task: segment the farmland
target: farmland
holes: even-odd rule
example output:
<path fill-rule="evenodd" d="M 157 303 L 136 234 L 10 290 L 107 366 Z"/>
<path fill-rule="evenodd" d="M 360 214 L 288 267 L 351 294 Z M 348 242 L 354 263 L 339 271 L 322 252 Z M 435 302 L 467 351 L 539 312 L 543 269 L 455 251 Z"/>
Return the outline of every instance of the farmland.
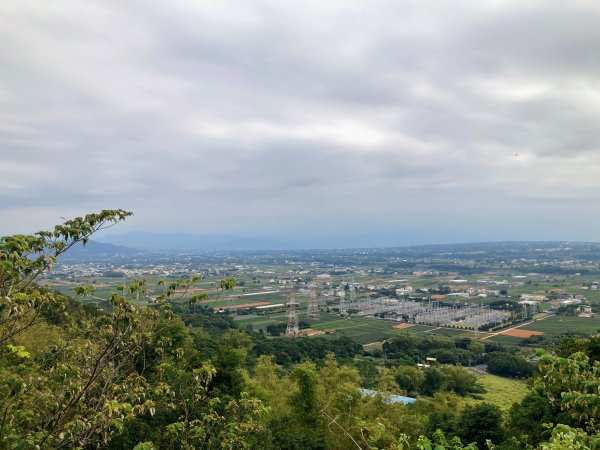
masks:
<path fill-rule="evenodd" d="M 577 263 L 572 244 L 514 244 L 507 246 L 496 244 L 483 244 L 386 249 L 290 251 L 188 254 L 184 257 L 177 253 L 121 261 L 121 265 L 113 261 L 71 263 L 60 266 L 46 282 L 49 288 L 71 295 L 75 286 L 96 285 L 95 294 L 83 300 L 95 303 L 107 300 L 117 287 L 141 278 L 148 279 L 149 293 L 155 296 L 163 290 L 155 285 L 160 279 L 168 283 L 178 278 L 200 273 L 202 277 L 189 293 L 180 292 L 184 303 L 191 295 L 206 293 L 211 299 L 202 302 L 203 306 L 229 310 L 239 328 L 265 332 L 269 325 L 287 324 L 285 305 L 292 297 L 298 303 L 297 312 L 301 327 L 322 331 L 324 337 L 347 336 L 362 344 L 381 341 L 400 333 L 457 337 L 478 337 L 513 346 L 521 344 L 529 333 L 542 332 L 544 341 L 569 332 L 593 333 L 600 328 L 599 320 L 561 315 L 553 316 L 518 328 L 509 335 L 496 335 L 483 331 L 478 334 L 459 325 L 449 327 L 412 323 L 399 315 L 390 317 L 376 311 L 358 314 L 354 306 L 382 300 L 405 299 L 424 308 L 434 300 L 443 308 L 485 305 L 500 311 L 507 320 L 507 327 L 516 326 L 521 322 L 522 311 L 519 302 L 521 295 L 537 295 L 549 299 L 537 305 L 538 311 L 557 312 L 558 295 L 583 301 L 595 310 L 600 306 L 600 260 L 591 263 L 600 251 L 590 244 L 575 246 L 576 252 L 590 255 Z M 320 310 L 319 320 L 309 319 L 306 314 L 309 292 L 315 292 Z M 219 288 L 219 281 L 227 277 L 235 278 L 236 286 L 225 291 Z M 343 297 L 350 304 L 349 311 L 340 313 L 340 302 Z M 257 305 L 281 304 L 273 309 L 256 310 Z"/>
<path fill-rule="evenodd" d="M 599 332 L 600 328 L 600 318 L 588 318 L 572 317 L 555 315 L 523 327 L 522 330 L 530 330 L 543 332 L 548 336 L 555 336 L 569 332 L 581 333 L 586 334 Z"/>

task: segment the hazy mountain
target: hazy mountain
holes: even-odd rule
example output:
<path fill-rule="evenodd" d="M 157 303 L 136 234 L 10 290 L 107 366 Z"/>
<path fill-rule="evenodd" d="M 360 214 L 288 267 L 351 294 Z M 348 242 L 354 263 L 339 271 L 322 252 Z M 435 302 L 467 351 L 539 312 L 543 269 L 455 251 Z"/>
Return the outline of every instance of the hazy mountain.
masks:
<path fill-rule="evenodd" d="M 116 245 L 124 245 L 141 249 L 153 250 L 269 250 L 303 248 L 298 243 L 294 243 L 272 239 L 259 237 L 219 236 L 198 235 L 185 233 L 163 233 L 141 232 L 130 232 L 126 234 L 103 236 L 101 241 Z"/>
<path fill-rule="evenodd" d="M 67 252 L 59 258 L 63 261 L 72 260 L 89 260 L 132 257 L 144 255 L 148 253 L 146 250 L 133 248 L 125 246 L 117 245 L 90 240 L 84 247 L 81 243 L 76 244 Z"/>

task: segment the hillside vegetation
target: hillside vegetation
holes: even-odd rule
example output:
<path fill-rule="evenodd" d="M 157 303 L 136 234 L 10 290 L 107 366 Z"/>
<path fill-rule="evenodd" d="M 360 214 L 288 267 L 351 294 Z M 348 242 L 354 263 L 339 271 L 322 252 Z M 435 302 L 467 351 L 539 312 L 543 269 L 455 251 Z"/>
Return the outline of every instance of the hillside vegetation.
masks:
<path fill-rule="evenodd" d="M 40 276 L 50 271 L 57 258 L 78 242 L 85 244 L 95 232 L 126 219 L 131 213 L 120 210 L 108 210 L 67 221 L 49 232 L 0 238 L 0 447 L 10 449 L 227 449 L 485 449 L 489 444 L 501 449 L 600 448 L 600 338 L 569 338 L 546 353 L 539 352 L 539 365 L 526 361 L 527 355 L 492 342 L 452 336 L 418 336 L 409 332 L 386 335 L 387 323 L 374 326 L 390 339 L 366 352 L 360 332 L 340 334 L 292 339 L 239 329 L 231 314 L 213 312 L 206 292 L 188 294 L 201 277 L 161 281 L 151 290 L 146 279 L 115 287 L 105 308 L 80 302 L 97 296 L 92 287 L 78 287 L 72 297 L 39 286 Z M 462 366 L 485 362 L 517 380 L 473 373 Z M 220 281 L 216 296 L 236 286 L 233 277 Z M 394 401 L 396 393 L 417 399 L 408 405 Z M 427 356 L 436 360 L 427 367 L 416 365 Z M 322 325 L 343 328 L 340 323 Z"/>

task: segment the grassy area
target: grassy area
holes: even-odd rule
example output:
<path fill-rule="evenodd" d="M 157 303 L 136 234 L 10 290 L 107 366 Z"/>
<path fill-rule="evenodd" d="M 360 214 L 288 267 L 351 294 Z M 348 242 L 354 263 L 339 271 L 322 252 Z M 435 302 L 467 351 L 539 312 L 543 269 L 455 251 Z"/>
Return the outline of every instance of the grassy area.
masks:
<path fill-rule="evenodd" d="M 431 335 L 458 336 L 471 332 L 465 329 L 454 329 L 423 325 L 414 325 L 409 328 L 403 329 L 393 328 L 398 323 L 370 318 L 358 318 L 354 317 L 342 318 L 336 315 L 324 312 L 320 313 L 320 321 L 310 320 L 306 317 L 306 311 L 302 310 L 298 312 L 298 319 L 308 321 L 312 329 L 331 332 L 336 336 L 343 335 L 351 338 L 362 344 L 385 340 L 397 334 L 405 332 L 415 333 L 422 336 Z M 272 323 L 287 323 L 287 316 L 285 312 L 281 311 L 276 313 L 258 316 L 257 315 L 239 316 L 234 319 L 242 325 L 252 324 L 254 329 L 263 328 Z"/>
<path fill-rule="evenodd" d="M 462 335 L 468 333 L 472 333 L 472 330 L 468 329 L 443 328 L 437 328 L 439 329 L 434 329 L 431 331 L 426 334 L 428 334 L 432 335 L 453 336 L 457 336 Z"/>
<path fill-rule="evenodd" d="M 420 334 L 427 332 L 436 328 L 438 328 L 437 327 L 426 325 L 413 325 L 412 327 L 404 329 L 393 329 L 397 332 L 410 332 Z"/>
<path fill-rule="evenodd" d="M 250 315 L 238 316 L 234 316 L 234 320 L 239 323 L 237 324 L 242 328 L 251 323 L 253 327 L 256 331 L 261 328 L 265 329 L 268 324 L 274 324 L 287 323 L 287 317 L 285 313 L 280 313 L 280 314 L 265 316 Z M 300 321 L 305 318 L 299 314 L 298 316 Z"/>
<path fill-rule="evenodd" d="M 370 343 L 363 345 L 364 350 L 372 352 L 373 351 L 380 350 L 380 352 L 383 348 L 383 342 L 374 342 Z"/>
<path fill-rule="evenodd" d="M 325 321 L 317 322 L 311 325 L 311 328 L 319 330 L 327 330 L 346 329 L 355 327 L 360 326 L 360 322 L 354 321 L 356 320 L 339 318 L 337 319 L 329 320 Z"/>
<path fill-rule="evenodd" d="M 522 338 L 510 336 L 508 336 L 500 334 L 489 338 L 490 341 L 495 342 L 501 344 L 512 346 L 515 346 L 520 344 L 522 340 Z"/>
<path fill-rule="evenodd" d="M 557 315 L 522 327 L 525 330 L 530 330 L 541 331 L 550 336 L 554 336 L 562 334 L 569 331 L 573 331 L 587 333 L 597 333 L 600 329 L 600 318 L 585 318 L 561 316 Z"/>
<path fill-rule="evenodd" d="M 505 411 L 509 409 L 513 403 L 521 400 L 529 391 L 528 387 L 524 381 L 510 379 L 493 375 L 488 374 L 484 375 L 478 375 L 478 381 L 485 388 L 486 393 L 482 394 L 483 400 L 467 399 L 467 403 L 485 401 L 495 404 Z"/>
<path fill-rule="evenodd" d="M 379 320 L 361 319 L 337 319 L 324 322 L 316 322 L 311 325 L 312 329 L 334 331 L 336 336 L 342 335 L 350 338 L 361 344 L 369 343 L 386 339 L 392 331 L 394 323 Z"/>
<path fill-rule="evenodd" d="M 223 296 L 219 297 L 219 292 L 209 292 L 211 299 L 202 303 L 208 306 L 214 307 L 223 306 L 236 305 L 260 302 L 269 302 L 274 304 L 287 303 L 289 299 L 279 292 L 274 292 L 269 294 L 261 293 L 257 295 L 248 296 L 232 295 Z"/>
<path fill-rule="evenodd" d="M 399 329 L 392 328 L 392 330 L 390 330 L 390 334 L 396 334 L 400 333 L 405 332 L 415 333 L 421 336 L 433 335 L 450 336 L 458 336 L 472 333 L 472 330 L 466 329 L 460 329 L 439 327 L 427 325 L 420 325 L 416 324 L 409 328 Z"/>
<path fill-rule="evenodd" d="M 556 315 L 550 315 L 545 318 L 519 328 L 525 330 L 540 331 L 544 332 L 544 337 L 551 338 L 569 332 L 575 332 L 587 334 L 592 334 L 600 331 L 600 317 L 588 318 L 572 317 Z M 490 341 L 512 346 L 519 345 L 523 339 L 518 337 L 504 335 L 500 334 L 489 338 Z"/>

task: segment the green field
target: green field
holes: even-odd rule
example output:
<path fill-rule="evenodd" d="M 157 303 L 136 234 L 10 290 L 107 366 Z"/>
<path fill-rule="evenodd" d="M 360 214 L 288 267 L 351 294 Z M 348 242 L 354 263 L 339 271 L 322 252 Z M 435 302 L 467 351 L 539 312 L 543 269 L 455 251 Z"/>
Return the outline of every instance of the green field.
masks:
<path fill-rule="evenodd" d="M 420 334 L 429 334 L 428 331 L 433 330 L 438 327 L 436 327 L 427 325 L 420 325 L 416 324 L 418 325 L 413 325 L 412 327 L 403 329 L 393 329 L 394 333 L 408 332 Z"/>
<path fill-rule="evenodd" d="M 600 318 L 584 318 L 556 315 L 552 315 L 545 318 L 524 326 L 519 329 L 545 332 L 544 337 L 552 338 L 569 332 L 573 332 L 587 334 L 592 334 L 600 332 Z M 519 345 L 523 340 L 523 338 L 503 335 L 497 335 L 488 339 L 491 341 L 507 345 Z"/>
<path fill-rule="evenodd" d="M 522 329 L 527 330 L 541 331 L 550 336 L 555 336 L 569 332 L 595 333 L 600 331 L 600 318 L 584 318 L 555 315 L 522 327 Z"/>
<path fill-rule="evenodd" d="M 266 327 L 267 325 L 272 324 L 287 323 L 287 317 L 285 313 L 280 313 L 267 316 L 248 315 L 240 316 L 234 316 L 234 320 L 242 327 L 243 327 L 251 323 L 255 330 Z M 304 315 L 302 314 L 298 314 L 299 320 L 304 320 Z"/>
<path fill-rule="evenodd" d="M 522 340 L 522 338 L 510 336 L 502 335 L 497 335 L 490 338 L 489 339 L 490 341 L 495 342 L 501 344 L 512 346 L 515 346 L 520 344 Z"/>
<path fill-rule="evenodd" d="M 300 311 L 298 314 L 298 319 L 309 323 L 311 329 L 324 331 L 327 333 L 326 337 L 333 337 L 346 336 L 362 344 L 384 340 L 394 331 L 393 327 L 394 323 L 380 320 L 348 318 L 341 318 L 338 316 L 324 312 L 320 312 L 320 320 L 307 319 L 306 311 Z M 280 324 L 287 323 L 287 316 L 285 312 L 280 312 L 273 314 L 260 316 L 256 315 L 238 316 L 234 319 L 243 327 L 248 324 L 252 324 L 254 329 L 265 328 L 270 324 Z"/>
<path fill-rule="evenodd" d="M 326 331 L 328 336 L 347 336 L 362 344 L 372 343 L 385 340 L 401 333 L 413 333 L 422 336 L 449 336 L 453 337 L 472 334 L 472 330 L 447 328 L 425 325 L 414 325 L 409 328 L 399 329 L 393 327 L 399 323 L 369 318 L 341 317 L 334 314 L 324 312 L 320 312 L 320 320 L 315 321 L 307 318 L 305 309 L 298 312 L 298 319 L 309 323 L 311 329 Z M 255 330 L 263 328 L 270 324 L 279 324 L 287 322 L 287 314 L 281 311 L 276 313 L 265 315 L 259 315 L 253 314 L 234 317 L 241 327 L 251 323 Z M 517 338 L 516 343 L 520 342 Z"/>
<path fill-rule="evenodd" d="M 505 411 L 509 409 L 513 403 L 521 400 L 529 391 L 525 382 L 487 374 L 485 375 L 478 375 L 478 382 L 485 388 L 486 393 L 482 394 L 483 400 L 467 399 L 467 403 L 473 403 L 481 401 L 486 401 L 497 405 Z"/>
<path fill-rule="evenodd" d="M 338 318 L 338 319 L 322 322 L 314 322 L 310 327 L 317 330 L 322 330 L 335 331 L 335 336 L 346 336 L 354 340 L 359 343 L 364 344 L 379 341 L 386 339 L 393 330 L 394 323 L 380 320 L 364 319 L 346 319 Z"/>
<path fill-rule="evenodd" d="M 434 329 L 426 334 L 429 334 L 433 335 L 452 336 L 457 336 L 462 335 L 466 333 L 471 333 L 474 331 L 467 329 L 445 328 L 437 328 L 439 329 Z"/>

